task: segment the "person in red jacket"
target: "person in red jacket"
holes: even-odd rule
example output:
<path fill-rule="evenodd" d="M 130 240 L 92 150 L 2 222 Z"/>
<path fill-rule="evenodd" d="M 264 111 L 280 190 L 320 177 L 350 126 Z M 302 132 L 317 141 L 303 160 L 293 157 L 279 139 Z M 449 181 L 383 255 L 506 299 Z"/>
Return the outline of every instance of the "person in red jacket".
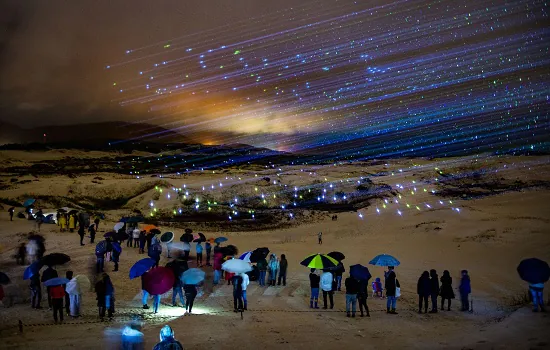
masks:
<path fill-rule="evenodd" d="M 223 254 L 218 250 L 220 249 L 214 249 L 213 267 L 214 271 L 214 279 L 213 284 L 216 285 L 218 284 L 221 277 L 221 266 L 223 262 Z"/>
<path fill-rule="evenodd" d="M 53 313 L 55 324 L 56 322 L 57 324 L 58 320 L 57 314 L 59 313 L 59 317 L 61 322 L 63 322 L 63 301 L 65 297 L 65 291 L 63 287 L 64 286 L 59 285 L 57 286 L 53 286 L 50 288 L 50 292 L 52 303 Z"/>

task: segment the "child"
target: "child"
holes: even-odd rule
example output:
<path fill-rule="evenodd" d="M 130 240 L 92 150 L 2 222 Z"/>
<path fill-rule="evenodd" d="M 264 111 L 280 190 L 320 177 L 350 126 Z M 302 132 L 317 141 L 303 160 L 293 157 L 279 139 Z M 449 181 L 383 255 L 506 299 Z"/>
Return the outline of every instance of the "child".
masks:
<path fill-rule="evenodd" d="M 469 311 L 469 295 L 471 292 L 471 287 L 470 278 L 468 274 L 467 270 L 462 270 L 461 275 L 462 275 L 459 287 L 459 290 L 461 298 L 462 306 L 461 311 Z"/>
<path fill-rule="evenodd" d="M 381 280 L 378 276 L 375 281 L 372 284 L 373 292 L 374 296 L 378 297 L 383 298 L 383 290 Z"/>

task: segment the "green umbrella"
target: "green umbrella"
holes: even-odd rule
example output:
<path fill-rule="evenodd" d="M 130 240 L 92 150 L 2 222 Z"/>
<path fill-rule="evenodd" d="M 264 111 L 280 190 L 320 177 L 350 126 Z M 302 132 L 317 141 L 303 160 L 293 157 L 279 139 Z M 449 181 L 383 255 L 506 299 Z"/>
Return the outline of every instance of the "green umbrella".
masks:
<path fill-rule="evenodd" d="M 310 255 L 303 260 L 300 264 L 307 267 L 312 268 L 319 269 L 323 269 L 335 267 L 338 265 L 338 261 L 330 256 L 318 253 L 319 254 L 314 254 Z"/>

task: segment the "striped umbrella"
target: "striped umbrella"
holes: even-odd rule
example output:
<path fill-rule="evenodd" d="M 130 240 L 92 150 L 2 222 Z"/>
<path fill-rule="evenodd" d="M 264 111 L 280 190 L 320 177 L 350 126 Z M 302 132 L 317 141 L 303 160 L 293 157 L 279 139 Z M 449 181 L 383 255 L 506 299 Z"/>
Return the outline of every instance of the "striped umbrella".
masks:
<path fill-rule="evenodd" d="M 300 264 L 309 268 L 322 269 L 330 268 L 338 266 L 338 261 L 331 257 L 330 256 L 318 253 L 319 254 L 313 254 L 305 258 Z"/>

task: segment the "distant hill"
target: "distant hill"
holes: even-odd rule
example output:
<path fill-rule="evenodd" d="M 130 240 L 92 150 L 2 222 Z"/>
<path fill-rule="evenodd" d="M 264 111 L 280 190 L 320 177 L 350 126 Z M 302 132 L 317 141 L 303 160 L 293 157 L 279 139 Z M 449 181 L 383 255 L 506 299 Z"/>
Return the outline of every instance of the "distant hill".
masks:
<path fill-rule="evenodd" d="M 0 144 L 15 143 L 43 143 L 45 138 L 47 144 L 70 143 L 108 143 L 111 141 L 143 141 L 155 143 L 184 143 L 188 142 L 187 138 L 176 132 L 157 126 L 141 123 L 113 122 L 107 122 L 83 124 L 71 125 L 49 126 L 40 127 L 29 129 L 24 129 L 9 123 L 4 122 L 0 122 Z"/>

